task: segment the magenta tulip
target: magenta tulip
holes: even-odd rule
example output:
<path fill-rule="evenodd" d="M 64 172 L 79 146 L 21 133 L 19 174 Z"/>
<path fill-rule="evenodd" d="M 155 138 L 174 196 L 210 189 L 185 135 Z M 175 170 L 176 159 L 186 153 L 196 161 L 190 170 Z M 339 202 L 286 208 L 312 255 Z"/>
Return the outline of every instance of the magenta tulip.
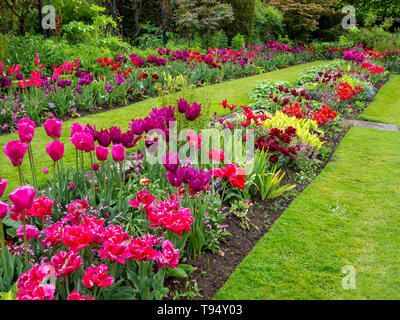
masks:
<path fill-rule="evenodd" d="M 25 210 L 28 210 L 32 208 L 35 197 L 37 193 L 30 185 L 24 185 L 26 186 L 17 187 L 13 192 L 9 194 L 9 198 L 11 202 L 12 202 L 14 206 L 14 210 L 17 212 L 21 212 Z"/>
<path fill-rule="evenodd" d="M 49 172 L 48 168 L 44 166 L 43 168 L 43 172 L 44 174 L 48 174 Z"/>
<path fill-rule="evenodd" d="M 115 144 L 117 145 L 113 145 L 111 153 L 112 153 L 112 156 L 115 162 L 121 162 L 125 160 L 126 152 L 126 151 L 125 147 L 121 144 Z"/>
<path fill-rule="evenodd" d="M 101 145 L 96 147 L 96 156 L 99 162 L 100 161 L 106 161 L 108 157 L 109 153 L 109 150 Z"/>
<path fill-rule="evenodd" d="M 9 211 L 10 207 L 9 205 L 1 201 L 0 202 L 0 220 L 3 220 L 6 216 L 7 212 Z M 0 231 L 1 233 L 1 229 Z"/>
<path fill-rule="evenodd" d="M 6 146 L 3 147 L 4 152 L 12 163 L 13 167 L 18 167 L 22 165 L 24 156 L 27 151 L 28 146 L 20 141 L 9 141 Z"/>
<path fill-rule="evenodd" d="M 3 180 L 0 176 L 0 198 L 2 197 L 7 186 L 8 180 Z"/>
<path fill-rule="evenodd" d="M 100 167 L 99 164 L 95 163 L 93 163 L 92 168 L 94 171 L 98 171 Z"/>
<path fill-rule="evenodd" d="M 76 132 L 70 139 L 71 141 L 78 150 L 87 152 L 88 153 L 95 150 L 95 143 L 92 135 L 88 133 L 84 132 Z"/>
<path fill-rule="evenodd" d="M 61 134 L 62 125 L 62 121 L 61 121 L 56 118 L 51 118 L 46 121 L 43 126 L 44 126 L 46 133 L 49 137 L 53 139 L 57 139 L 60 138 Z"/>
<path fill-rule="evenodd" d="M 70 181 L 69 185 L 70 187 L 70 191 L 74 191 L 75 190 L 75 186 L 72 181 L 71 183 Z"/>
<path fill-rule="evenodd" d="M 39 231 L 38 230 L 35 226 L 31 225 L 26 225 L 25 227 L 27 241 L 29 241 L 39 235 Z M 22 224 L 19 229 L 16 230 L 16 234 L 20 239 L 24 240 L 24 227 Z"/>
<path fill-rule="evenodd" d="M 28 118 L 24 118 L 18 121 L 18 131 L 19 137 L 21 142 L 26 143 L 30 143 L 33 139 L 35 133 L 35 129 L 36 127 L 35 122 Z"/>
<path fill-rule="evenodd" d="M 59 161 L 63 156 L 64 154 L 64 144 L 59 141 L 55 140 L 55 141 L 48 143 L 46 147 L 46 151 L 52 160 L 55 162 Z"/>
<path fill-rule="evenodd" d="M 73 123 L 71 127 L 70 126 L 71 132 L 71 136 L 75 134 L 77 132 L 83 132 L 85 131 L 85 127 L 82 124 L 78 123 Z"/>

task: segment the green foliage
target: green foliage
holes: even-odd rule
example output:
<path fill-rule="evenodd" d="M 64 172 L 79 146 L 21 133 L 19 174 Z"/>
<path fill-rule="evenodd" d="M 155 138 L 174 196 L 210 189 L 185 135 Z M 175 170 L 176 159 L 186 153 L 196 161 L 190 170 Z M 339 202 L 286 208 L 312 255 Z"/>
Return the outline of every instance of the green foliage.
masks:
<path fill-rule="evenodd" d="M 313 145 L 316 151 L 320 150 L 323 144 L 320 139 L 320 136 L 323 136 L 323 132 L 319 129 L 315 121 L 308 119 L 298 119 L 294 117 L 289 116 L 279 111 L 276 111 L 275 115 L 272 116 L 264 122 L 264 127 L 269 129 L 276 128 L 283 130 L 290 126 L 296 129 L 296 134 L 299 140 L 308 144 L 309 145 Z M 316 131 L 319 135 L 315 134 Z"/>
<path fill-rule="evenodd" d="M 256 0 L 222 0 L 222 2 L 230 4 L 232 6 L 234 15 L 234 21 L 230 23 L 228 22 L 224 24 L 224 29 L 230 39 L 239 33 L 243 34 L 245 37 L 247 42 L 250 42 L 252 38 L 254 26 L 255 6 Z"/>
<path fill-rule="evenodd" d="M 246 44 L 245 39 L 245 37 L 239 33 L 232 39 L 231 48 L 234 50 L 240 50 L 241 47 Z"/>
<path fill-rule="evenodd" d="M 224 31 L 222 30 L 220 30 L 212 37 L 210 42 L 210 46 L 216 48 L 227 48 L 228 46 L 228 39 Z"/>
<path fill-rule="evenodd" d="M 361 43 L 370 48 L 373 48 L 380 51 L 389 50 L 396 50 L 399 48 L 400 38 L 400 33 L 394 34 L 390 33 L 386 31 L 380 26 L 375 26 L 370 29 L 366 28 L 351 30 L 346 34 L 346 38 L 354 42 Z"/>
<path fill-rule="evenodd" d="M 51 3 L 56 9 L 56 10 L 60 9 L 62 16 L 64 25 L 68 24 L 73 21 L 86 23 L 90 23 L 92 20 L 92 18 L 95 14 L 91 8 L 91 4 L 92 5 L 99 1 L 93 0 L 52 0 Z"/>
<path fill-rule="evenodd" d="M 266 99 L 271 93 L 275 93 L 277 89 L 278 90 L 279 86 L 288 87 L 289 87 L 289 82 L 285 81 L 277 80 L 278 81 L 264 80 L 263 81 L 259 83 L 251 90 L 250 94 L 250 98 L 255 101 L 260 101 L 258 100 Z"/>
<path fill-rule="evenodd" d="M 352 5 L 356 8 L 357 16 L 363 16 L 365 17 L 372 13 L 377 16 L 382 18 L 391 17 L 395 18 L 400 16 L 400 8 L 398 0 L 338 0 L 336 6 L 339 10 L 340 9 L 347 5 Z"/>
<path fill-rule="evenodd" d="M 259 0 L 256 0 L 255 11 L 254 24 L 254 28 L 252 40 L 253 43 L 265 43 L 269 40 L 275 40 L 284 34 L 284 30 L 283 13 L 274 7 L 265 5 L 264 3 Z"/>

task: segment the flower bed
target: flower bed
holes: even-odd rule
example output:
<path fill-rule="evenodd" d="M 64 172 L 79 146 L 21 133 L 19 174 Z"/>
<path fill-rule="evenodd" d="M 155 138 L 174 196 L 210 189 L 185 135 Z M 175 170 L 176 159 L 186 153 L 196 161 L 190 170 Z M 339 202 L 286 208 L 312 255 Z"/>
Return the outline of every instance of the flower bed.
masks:
<path fill-rule="evenodd" d="M 65 61 L 62 65 L 50 67 L 41 63 L 38 53 L 32 63 L 32 70 L 21 70 L 20 64 L 8 66 L 0 60 L 0 103 L 2 111 L 0 115 L 1 132 L 8 133 L 17 127 L 19 119 L 28 116 L 38 125 L 53 117 L 64 118 L 78 117 L 83 113 L 90 113 L 111 107 L 123 106 L 160 94 L 175 92 L 189 85 L 200 86 L 240 77 L 253 75 L 312 60 L 321 56 L 311 47 L 291 47 L 270 41 L 266 46 L 249 46 L 236 51 L 228 49 L 210 49 L 205 53 L 189 50 L 174 50 L 159 48 L 156 55 L 141 58 L 135 54 L 126 55 L 118 54 L 114 57 L 98 57 L 98 67 L 93 70 L 81 70 L 79 61 Z"/>
<path fill-rule="evenodd" d="M 268 85 L 266 97 L 256 103 L 265 110 L 265 114 L 255 114 L 252 106 L 236 106 L 228 97 L 221 102 L 221 110 L 242 110 L 242 115 L 232 122 L 216 116 L 221 127 L 211 129 L 203 114 L 205 107 L 195 101 L 179 100 L 173 105 L 152 110 L 144 119 L 131 119 L 129 131 L 123 133 L 119 127 L 97 129 L 95 124 L 86 126 L 76 123 L 71 126 L 70 142 L 76 149 L 76 164 L 72 168 L 63 164 L 64 144 L 59 141 L 63 122 L 54 117 L 43 123 L 49 140 L 46 151 L 53 162 L 52 168 L 43 170 L 48 176 L 48 186 L 39 192 L 34 169 L 31 174 L 20 169 L 26 153 L 33 170 L 35 164 L 31 144 L 35 134 L 36 123 L 27 117 L 18 122 L 19 141 L 10 141 L 3 149 L 18 172 L 21 186 L 9 193 L 9 203 L 0 202 L 0 224 L 2 256 L 0 260 L 0 290 L 7 298 L 76 300 L 99 299 L 162 299 L 173 294 L 173 285 L 166 286 L 166 280 L 186 278 L 196 270 L 192 264 L 208 252 L 221 254 L 225 241 L 230 238 L 228 222 L 235 216 L 244 230 L 252 228 L 251 216 L 254 199 L 268 206 L 272 200 L 293 191 L 295 182 L 304 185 L 312 180 L 322 163 L 326 162 L 331 151 L 326 145 L 326 141 L 337 140 L 338 120 L 353 104 L 360 107 L 374 97 L 368 90 L 384 84 L 386 73 L 371 61 L 368 65 L 360 62 L 342 62 L 338 67 L 316 72 L 311 80 L 303 81 L 304 89 L 292 88 L 279 85 L 272 89 Z M 311 89 L 323 92 L 322 101 L 313 100 L 307 91 Z M 92 179 L 86 179 L 85 164 L 91 162 Z M 6 192 L 7 180 L 0 180 L 0 197 Z M 152 58 L 150 63 L 163 64 L 164 60 Z M 134 148 L 135 152 L 129 156 L 125 150 Z M 123 169 L 130 166 L 130 175 Z M 34 186 L 26 184 L 28 177 Z M 143 62 L 135 57 L 138 65 Z M 288 179 L 284 171 L 291 173 Z"/>

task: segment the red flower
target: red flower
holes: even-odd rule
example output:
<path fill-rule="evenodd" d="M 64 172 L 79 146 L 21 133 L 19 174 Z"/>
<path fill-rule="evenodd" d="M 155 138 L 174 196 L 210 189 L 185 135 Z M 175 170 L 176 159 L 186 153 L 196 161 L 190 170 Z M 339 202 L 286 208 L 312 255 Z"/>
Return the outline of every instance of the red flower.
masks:
<path fill-rule="evenodd" d="M 26 215 L 33 217 L 38 217 L 44 222 L 46 218 L 47 215 L 52 215 L 53 211 L 52 212 L 52 208 L 55 202 L 55 200 L 51 201 L 48 197 L 42 196 L 39 198 L 34 200 L 33 207 L 30 209 L 26 211 Z"/>
<path fill-rule="evenodd" d="M 61 275 L 69 275 L 71 274 L 78 269 L 83 265 L 81 257 L 79 256 L 75 253 L 71 251 L 69 252 L 62 251 L 53 256 L 53 257 L 51 261 L 55 268 L 57 277 Z"/>
<path fill-rule="evenodd" d="M 85 274 L 82 280 L 83 284 L 89 289 L 93 287 L 93 286 L 102 287 L 111 287 L 114 282 L 114 280 L 112 276 L 108 276 L 107 274 L 108 270 L 108 266 L 104 264 L 97 266 L 92 266 L 92 267 L 85 270 Z"/>

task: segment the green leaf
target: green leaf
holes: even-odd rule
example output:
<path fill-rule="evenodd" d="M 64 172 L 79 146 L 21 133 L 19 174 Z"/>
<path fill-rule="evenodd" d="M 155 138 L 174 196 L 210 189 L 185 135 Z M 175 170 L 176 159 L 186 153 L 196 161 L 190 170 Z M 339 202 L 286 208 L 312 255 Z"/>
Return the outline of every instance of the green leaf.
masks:
<path fill-rule="evenodd" d="M 179 267 L 175 269 L 171 268 L 170 267 L 167 271 L 168 276 L 172 277 L 181 278 L 187 278 L 188 275 L 185 270 Z"/>

